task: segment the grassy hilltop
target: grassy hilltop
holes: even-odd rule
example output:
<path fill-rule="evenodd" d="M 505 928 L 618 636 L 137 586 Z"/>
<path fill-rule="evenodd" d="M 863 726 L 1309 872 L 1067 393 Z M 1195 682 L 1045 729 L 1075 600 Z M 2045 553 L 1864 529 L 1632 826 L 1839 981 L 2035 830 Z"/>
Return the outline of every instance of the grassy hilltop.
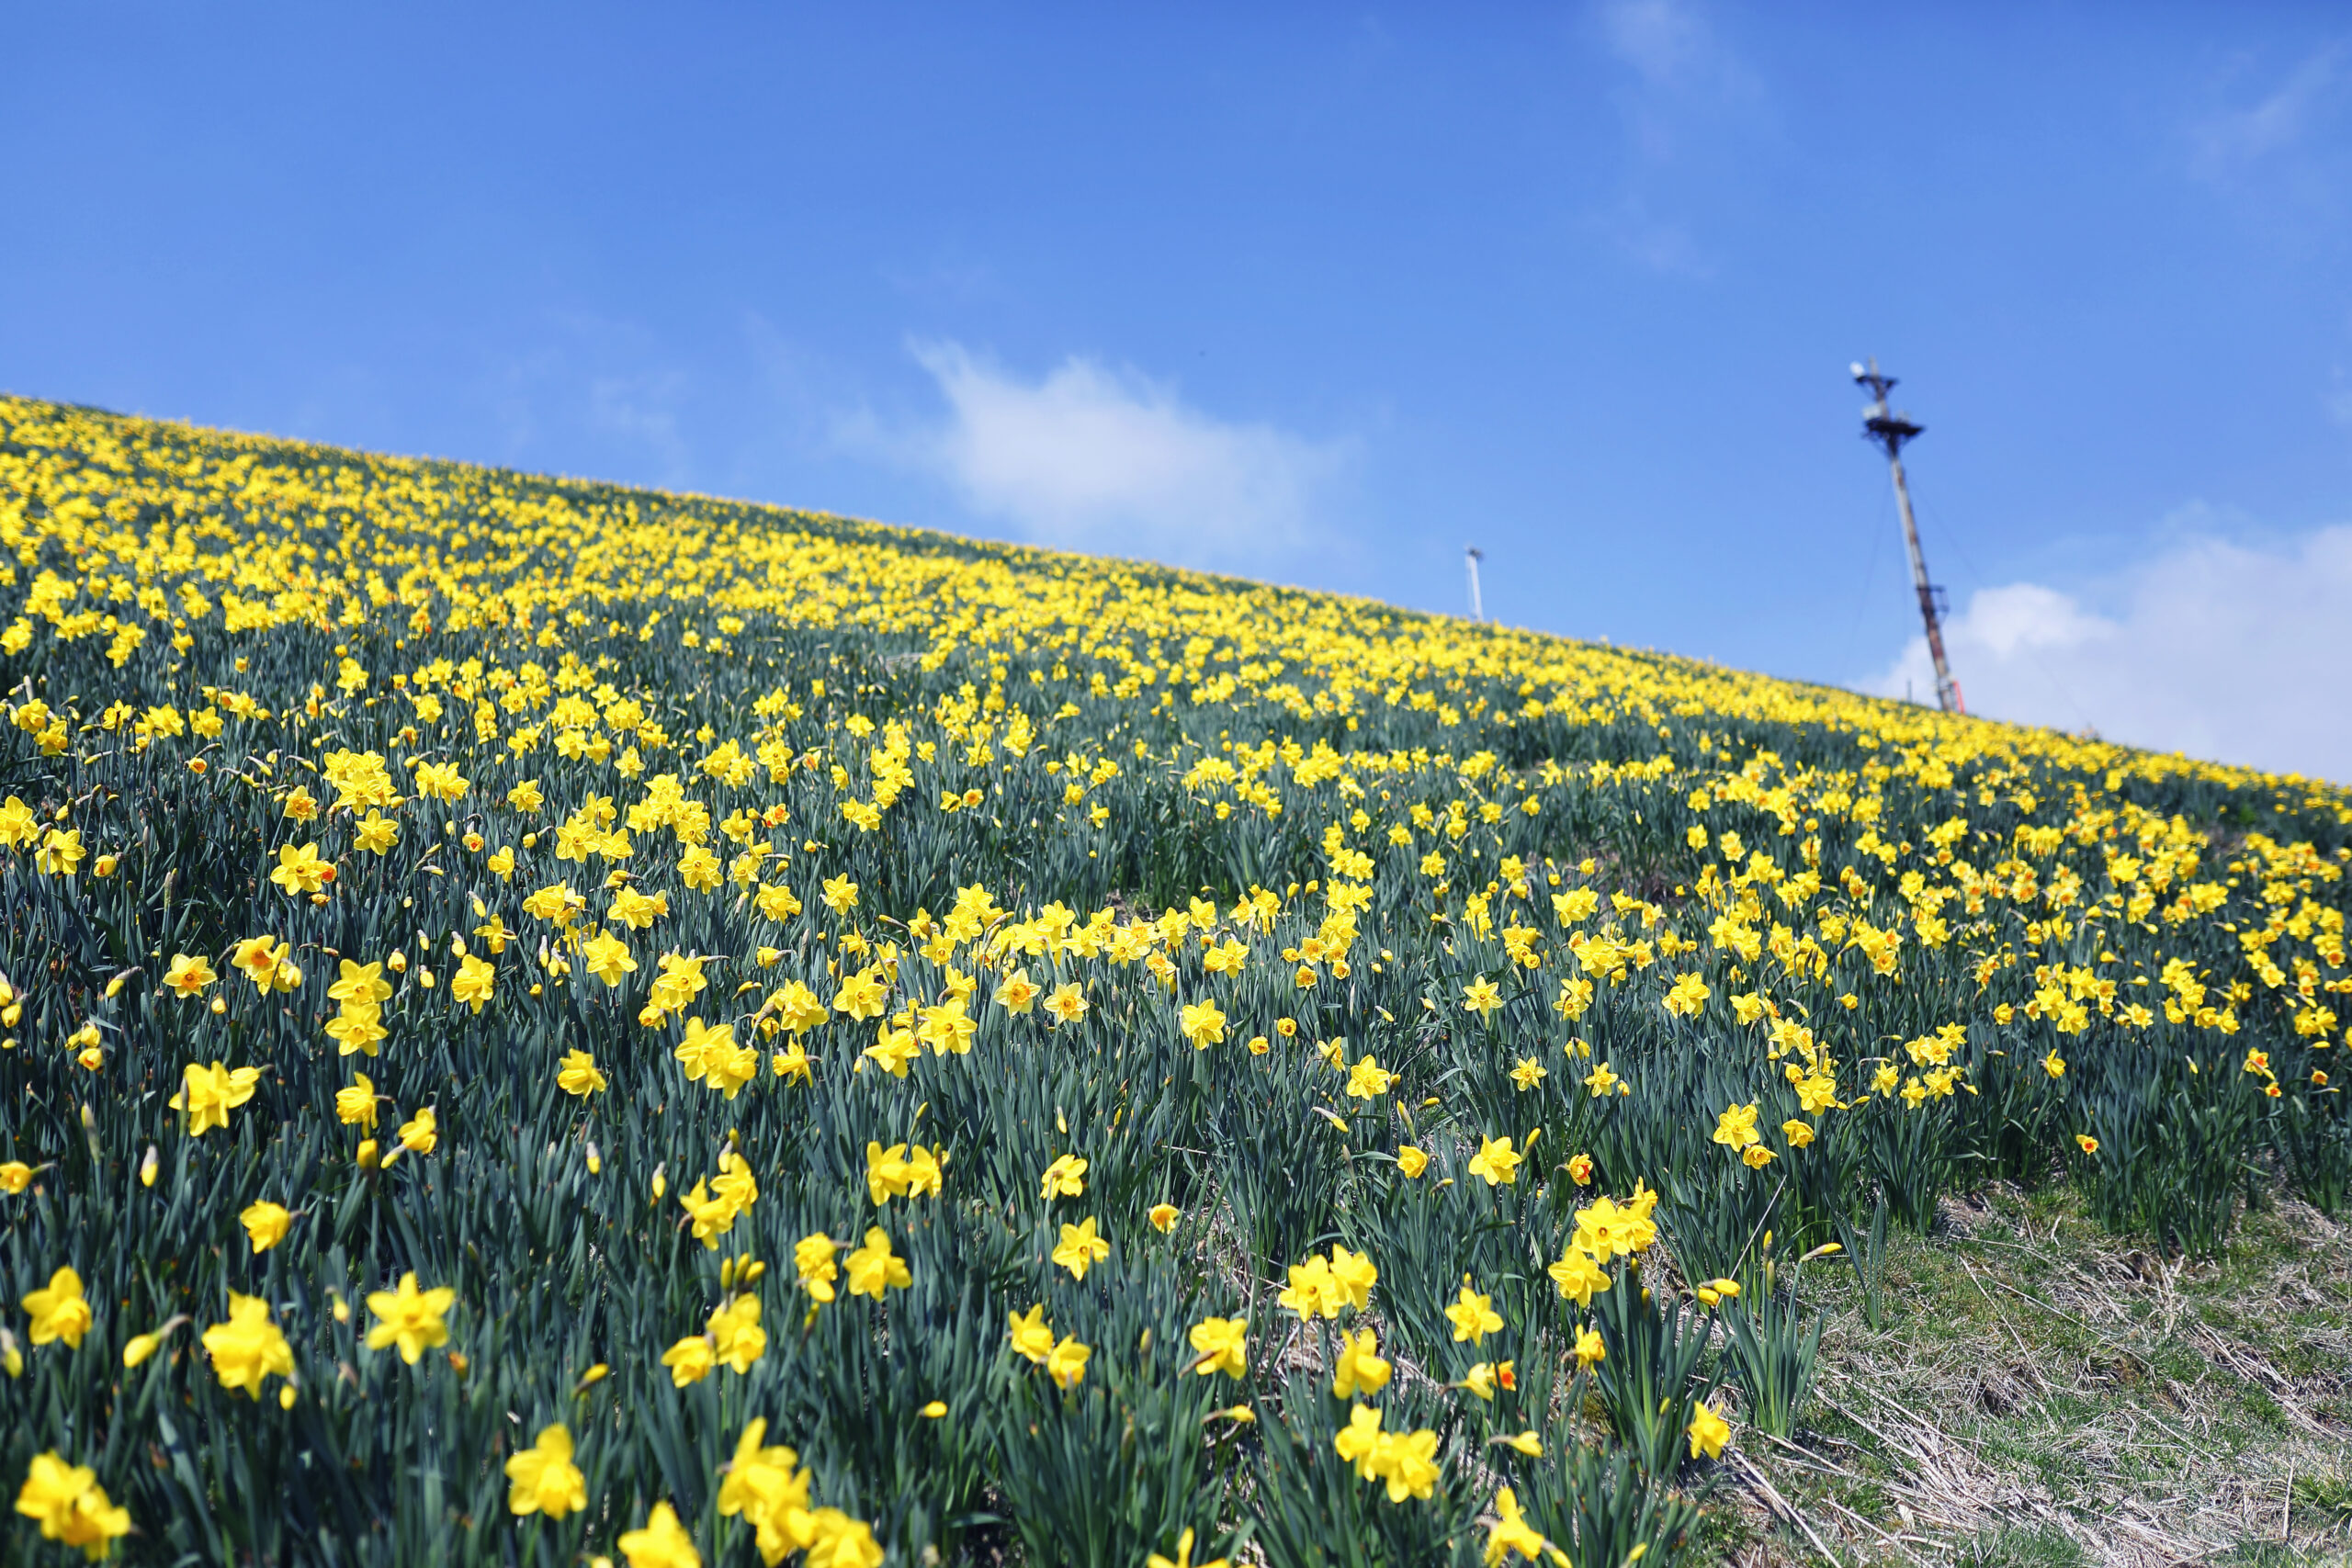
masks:
<path fill-rule="evenodd" d="M 6 1562 L 686 1563 L 1554 1563 L 2284 1559 L 2351 1546 L 2352 1118 L 2345 1107 L 2351 795 L 2336 788 L 1340 597 L 710 500 L 356 454 L 0 398 L 0 1479 L 16 1491 Z"/>

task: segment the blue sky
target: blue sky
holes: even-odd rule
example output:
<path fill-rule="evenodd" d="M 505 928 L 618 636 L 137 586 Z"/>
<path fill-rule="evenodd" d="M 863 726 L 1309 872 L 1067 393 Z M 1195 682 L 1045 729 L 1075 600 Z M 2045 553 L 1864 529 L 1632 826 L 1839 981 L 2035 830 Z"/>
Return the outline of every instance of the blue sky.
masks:
<path fill-rule="evenodd" d="M 279 434 L 688 489 L 1209 567 L 1459 612 L 1465 543 L 1485 548 L 1487 609 L 1497 619 L 1899 694 L 1928 692 L 1883 467 L 1860 441 L 1849 360 L 1876 354 L 1928 430 L 1910 457 L 1932 569 L 1951 590 L 1956 671 L 1979 711 L 2351 779 L 2352 13 L 2320 6 L 1767 6 L 1628 1 L 1521 7 L 478 7 L 53 6 L 16 14 L 0 66 L 0 141 L 12 151 L 0 222 L 0 387 Z"/>

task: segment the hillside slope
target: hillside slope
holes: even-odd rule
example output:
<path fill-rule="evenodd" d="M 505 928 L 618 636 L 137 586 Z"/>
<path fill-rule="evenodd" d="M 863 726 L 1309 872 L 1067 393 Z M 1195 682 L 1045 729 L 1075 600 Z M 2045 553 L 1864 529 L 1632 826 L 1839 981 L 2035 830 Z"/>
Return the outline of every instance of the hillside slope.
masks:
<path fill-rule="evenodd" d="M 2343 790 L 1349 599 L 709 500 L 361 455 L 0 399 L 0 677 L 6 683 L 0 1104 L 0 1474 L 23 1486 L 11 1557 L 107 1548 L 139 1562 L 1318 1562 L 1689 1560 L 1775 1550 L 1951 1553 L 2006 1506 L 1919 1522 L 1920 1483 L 1806 1449 L 1816 1434 L 1923 1454 L 1855 1385 L 1956 1322 L 1955 1228 L 2061 1266 L 2047 1237 L 2243 1287 L 2249 1258 L 2322 1258 L 2312 1333 L 2339 1336 L 2352 1130 L 2341 1091 L 2352 797 Z M 1855 1484 L 1802 1513 L 1763 1477 L 1794 1445 Z M 2052 1542 L 2116 1540 L 2096 1499 L 2041 1485 Z M 1946 1349 L 2005 1331 L 2048 1394 L 2067 1348 L 1996 1314 Z M 2336 1389 L 2282 1397 L 2324 1455 L 2351 1416 Z M 2179 1310 L 2115 1365 L 2162 1363 Z M 2157 1541 L 2221 1540 L 2183 1515 Z"/>

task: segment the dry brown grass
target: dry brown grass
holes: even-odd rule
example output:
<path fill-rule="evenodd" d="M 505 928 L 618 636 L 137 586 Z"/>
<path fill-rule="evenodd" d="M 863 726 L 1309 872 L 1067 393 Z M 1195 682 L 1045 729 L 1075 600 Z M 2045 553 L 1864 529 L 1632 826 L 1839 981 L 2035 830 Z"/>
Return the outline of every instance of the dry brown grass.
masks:
<path fill-rule="evenodd" d="M 1794 1443 L 1746 1434 L 1743 1459 L 1720 1472 L 1715 1534 L 1725 1560 L 1750 1568 L 1794 1562 L 2094 1564 L 2130 1568 L 2192 1562 L 2352 1562 L 2352 1229 L 2291 1201 L 2247 1217 L 2223 1258 L 2199 1262 L 2099 1234 L 2064 1190 L 2030 1194 L 2005 1189 L 1945 1207 L 1933 1236 L 1890 1243 L 1885 1318 L 1872 1330 L 1850 1281 L 1821 1292 L 1828 1314 L 1818 1394 Z"/>

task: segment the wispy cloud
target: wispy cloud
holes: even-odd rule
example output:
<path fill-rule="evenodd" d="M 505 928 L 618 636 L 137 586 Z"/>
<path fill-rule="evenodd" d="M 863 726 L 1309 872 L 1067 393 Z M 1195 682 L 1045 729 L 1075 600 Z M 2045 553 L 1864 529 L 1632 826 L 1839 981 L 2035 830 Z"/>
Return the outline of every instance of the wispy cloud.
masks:
<path fill-rule="evenodd" d="M 2335 525 L 2269 546 L 2188 537 L 2121 575 L 2099 609 L 2074 592 L 2028 581 L 1979 591 L 1946 626 L 1948 651 L 1973 713 L 2071 730 L 2088 727 L 2111 740 L 2352 783 L 2352 705 L 2343 698 L 2343 676 L 2352 660 L 2352 525 Z M 1868 685 L 1883 694 L 1928 694 L 1934 688 L 1923 637 Z"/>
<path fill-rule="evenodd" d="M 1634 262 L 1650 270 L 1690 276 L 1708 276 L 1712 265 L 1686 222 L 1655 210 L 1691 146 L 1718 150 L 1738 141 L 1722 134 L 1728 120 L 1749 120 L 1761 96 L 1757 77 L 1691 0 L 1599 0 L 1589 13 L 1591 28 L 1622 75 L 1611 96 L 1628 139 L 1619 199 L 1589 218 L 1594 229 Z"/>
<path fill-rule="evenodd" d="M 673 489 L 687 487 L 694 468 L 675 407 L 685 388 L 685 376 L 673 370 L 638 374 L 596 376 L 588 384 L 587 417 L 592 430 L 639 446 L 650 454 L 662 485 Z"/>
<path fill-rule="evenodd" d="M 1035 382 L 1001 369 L 951 342 L 916 344 L 912 350 L 947 403 L 945 421 L 912 430 L 888 430 L 865 414 L 841 423 L 836 431 L 845 446 L 933 472 L 978 516 L 1005 523 L 1031 541 L 1201 567 L 1259 572 L 1277 571 L 1333 543 L 1330 510 L 1356 456 L 1351 441 L 1316 442 L 1264 423 L 1226 423 L 1185 403 L 1171 386 L 1074 355 Z"/>
<path fill-rule="evenodd" d="M 1720 67 L 1719 52 L 1710 29 L 1690 6 L 1679 0 L 1613 0 L 1599 7 L 1598 20 L 1614 53 L 1652 86 L 1675 85 L 1700 73 L 1712 73 Z"/>
<path fill-rule="evenodd" d="M 487 359 L 473 392 L 484 408 L 487 425 L 497 433 L 500 460 L 529 468 L 566 452 L 583 472 L 678 489 L 695 484 L 698 462 L 688 437 L 694 381 L 656 333 L 630 320 L 550 310 L 523 323 L 514 350 Z M 578 466 L 576 456 L 585 446 L 595 453 L 593 462 Z"/>
<path fill-rule="evenodd" d="M 2217 111 L 2198 120 L 2190 129 L 2191 173 L 2209 181 L 2227 178 L 2256 161 L 2298 145 L 2331 113 L 2352 102 L 2352 70 L 2346 67 L 2352 53 L 2341 43 L 2324 49 L 2299 63 L 2279 85 L 2251 106 Z"/>

